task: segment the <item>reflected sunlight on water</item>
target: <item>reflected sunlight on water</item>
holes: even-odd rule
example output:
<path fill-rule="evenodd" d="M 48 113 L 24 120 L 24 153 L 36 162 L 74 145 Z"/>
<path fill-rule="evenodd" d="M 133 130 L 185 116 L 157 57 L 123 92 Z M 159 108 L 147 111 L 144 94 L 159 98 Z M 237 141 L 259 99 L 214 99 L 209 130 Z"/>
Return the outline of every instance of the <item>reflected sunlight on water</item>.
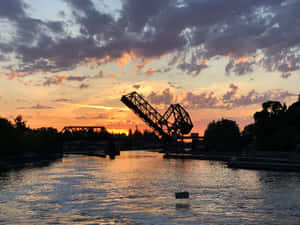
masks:
<path fill-rule="evenodd" d="M 298 197 L 300 193 L 300 174 L 263 171 L 237 170 L 228 169 L 224 163 L 211 161 L 163 159 L 162 154 L 150 152 L 136 151 L 121 152 L 121 156 L 113 160 L 95 157 L 79 156 L 68 156 L 46 168 L 27 169 L 17 172 L 13 172 L 0 176 L 0 224 L 7 224 L 119 224 L 238 224 L 242 223 L 269 224 L 297 224 L 300 220 L 300 201 Z M 175 200 L 174 193 L 183 190 L 190 191 L 190 199 Z"/>

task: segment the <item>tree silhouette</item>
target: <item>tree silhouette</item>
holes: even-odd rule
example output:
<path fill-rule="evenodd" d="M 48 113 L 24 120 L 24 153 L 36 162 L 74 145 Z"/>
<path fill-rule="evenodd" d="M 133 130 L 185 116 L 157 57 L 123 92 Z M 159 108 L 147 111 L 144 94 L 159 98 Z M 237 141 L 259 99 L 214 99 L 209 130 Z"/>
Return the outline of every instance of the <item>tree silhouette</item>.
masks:
<path fill-rule="evenodd" d="M 26 129 L 26 123 L 27 122 L 23 121 L 23 119 L 21 115 L 18 115 L 14 120 L 15 122 L 15 126 L 18 130 L 23 131 L 27 130 Z"/>
<path fill-rule="evenodd" d="M 8 120 L 0 117 L 0 154 L 10 155 L 14 155 L 18 153 L 35 152 L 41 153 L 46 152 L 51 152 L 55 153 L 60 151 L 58 147 L 59 143 L 59 138 L 60 136 L 57 130 L 53 128 L 46 128 L 32 129 L 26 126 L 26 123 L 23 119 L 21 114 L 14 119 L 14 123 L 12 123 Z"/>
<path fill-rule="evenodd" d="M 0 153 L 9 153 L 15 143 L 15 133 L 14 128 L 11 122 L 4 118 L 0 118 Z"/>
<path fill-rule="evenodd" d="M 290 151 L 295 149 L 296 145 L 300 143 L 300 104 L 299 100 L 293 104 L 287 109 L 286 104 L 282 104 L 277 101 L 267 101 L 262 104 L 262 110 L 255 113 L 254 116 L 255 123 L 251 126 L 251 130 L 249 129 L 250 127 L 246 127 L 242 133 L 244 137 L 248 137 L 252 136 L 253 138 L 248 139 L 248 141 L 253 143 L 257 150 L 267 150 Z"/>
<path fill-rule="evenodd" d="M 230 120 L 226 119 L 220 119 L 222 120 L 216 122 L 214 121 L 210 122 L 205 132 L 205 141 L 207 150 L 213 151 L 226 152 L 239 151 L 240 147 L 240 133 L 239 128 L 235 121 Z"/>

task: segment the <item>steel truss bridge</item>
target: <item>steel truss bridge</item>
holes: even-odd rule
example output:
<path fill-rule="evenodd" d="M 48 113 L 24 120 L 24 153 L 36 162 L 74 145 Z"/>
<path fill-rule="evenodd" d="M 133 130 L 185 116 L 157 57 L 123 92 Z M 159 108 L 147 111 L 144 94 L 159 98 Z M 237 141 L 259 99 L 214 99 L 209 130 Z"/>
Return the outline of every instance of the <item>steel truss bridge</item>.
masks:
<path fill-rule="evenodd" d="M 165 113 L 162 115 L 153 107 L 140 95 L 136 92 L 133 92 L 122 96 L 121 101 L 150 126 L 152 127 L 157 134 L 162 137 L 168 139 L 173 136 L 181 137 L 184 135 L 189 133 L 193 127 L 191 119 L 187 111 L 179 104 L 171 104 Z"/>

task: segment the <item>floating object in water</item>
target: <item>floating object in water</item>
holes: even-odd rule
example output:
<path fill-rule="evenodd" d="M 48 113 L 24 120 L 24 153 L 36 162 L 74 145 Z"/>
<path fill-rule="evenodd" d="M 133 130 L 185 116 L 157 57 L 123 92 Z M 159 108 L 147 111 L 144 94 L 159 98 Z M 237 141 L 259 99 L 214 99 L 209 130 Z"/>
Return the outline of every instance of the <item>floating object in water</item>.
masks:
<path fill-rule="evenodd" d="M 189 192 L 185 191 L 183 192 L 176 192 L 175 194 L 175 198 L 178 199 L 185 199 L 189 198 Z"/>

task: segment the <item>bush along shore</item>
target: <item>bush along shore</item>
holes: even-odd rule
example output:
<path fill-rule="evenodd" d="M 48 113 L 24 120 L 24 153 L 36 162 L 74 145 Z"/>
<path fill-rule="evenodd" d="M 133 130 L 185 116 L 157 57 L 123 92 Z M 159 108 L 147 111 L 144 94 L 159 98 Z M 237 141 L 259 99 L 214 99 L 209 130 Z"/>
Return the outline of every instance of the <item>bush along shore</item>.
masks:
<path fill-rule="evenodd" d="M 61 158 L 62 157 L 61 146 L 61 137 L 57 130 L 53 128 L 46 128 L 32 129 L 26 126 L 25 120 L 24 122 L 21 116 L 17 116 L 13 123 L 8 120 L 4 118 L 0 118 L 0 157 L 1 155 L 0 164 L 0 171 L 4 171 L 14 169 L 20 169 L 24 167 L 33 166 L 48 166 L 51 162 Z"/>

